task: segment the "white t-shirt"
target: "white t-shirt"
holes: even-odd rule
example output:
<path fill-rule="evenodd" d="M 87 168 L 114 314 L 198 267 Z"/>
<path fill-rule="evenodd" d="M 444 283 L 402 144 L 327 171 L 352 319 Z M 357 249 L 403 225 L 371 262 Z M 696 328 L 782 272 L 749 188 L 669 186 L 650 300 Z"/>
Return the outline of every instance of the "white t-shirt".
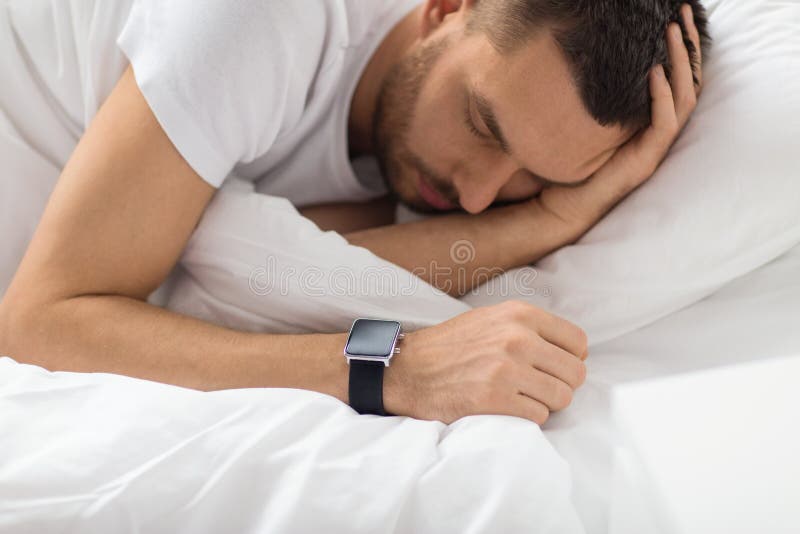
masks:
<path fill-rule="evenodd" d="M 257 182 L 257 191 L 288 198 L 296 205 L 372 198 L 387 192 L 383 183 L 359 181 L 348 158 L 347 128 L 351 99 L 363 70 L 387 33 L 421 0 L 135 0 L 117 42 L 133 66 L 139 87 L 166 133 L 189 164 L 209 183 L 218 187 L 229 174 Z"/>
<path fill-rule="evenodd" d="M 0 83 L 0 106 L 31 146 L 61 168 L 130 60 L 138 83 L 156 117 L 179 152 L 203 179 L 218 188 L 229 175 L 256 182 L 258 192 L 289 198 L 297 206 L 325 202 L 369 199 L 385 193 L 385 184 L 376 175 L 374 161 L 356 161 L 354 170 L 348 155 L 347 130 L 351 99 L 365 67 L 384 38 L 421 0 L 58 0 L 0 0 L 0 37 L 9 43 L 0 52 L 4 83 Z"/>

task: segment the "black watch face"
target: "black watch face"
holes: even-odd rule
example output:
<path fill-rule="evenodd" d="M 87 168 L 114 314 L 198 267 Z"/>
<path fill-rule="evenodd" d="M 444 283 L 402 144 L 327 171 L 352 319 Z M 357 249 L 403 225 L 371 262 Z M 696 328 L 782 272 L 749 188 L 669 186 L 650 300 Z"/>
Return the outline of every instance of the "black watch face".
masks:
<path fill-rule="evenodd" d="M 346 354 L 385 358 L 390 357 L 398 334 L 400 330 L 400 324 L 395 321 L 357 319 L 352 327 L 346 348 Z"/>

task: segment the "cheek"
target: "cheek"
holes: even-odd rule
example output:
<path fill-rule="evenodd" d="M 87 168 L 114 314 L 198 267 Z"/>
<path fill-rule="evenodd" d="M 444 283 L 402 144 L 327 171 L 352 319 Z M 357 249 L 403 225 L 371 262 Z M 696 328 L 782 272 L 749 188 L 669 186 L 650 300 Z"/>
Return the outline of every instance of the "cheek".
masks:
<path fill-rule="evenodd" d="M 417 103 L 416 111 L 410 125 L 407 142 L 411 151 L 419 156 L 442 172 L 449 171 L 453 163 L 459 159 L 459 153 L 463 151 L 467 140 L 458 129 L 459 124 L 454 120 L 453 103 L 443 99 L 425 100 L 421 98 Z"/>
<path fill-rule="evenodd" d="M 426 158 L 430 164 L 435 165 L 443 171 L 447 169 L 459 159 L 459 155 L 469 145 L 470 137 L 463 123 L 463 112 L 460 108 L 460 99 L 456 96 L 460 89 L 454 66 L 444 60 L 429 72 L 427 77 L 414 101 L 413 108 L 409 110 L 412 116 L 408 133 L 408 144 L 410 149 L 417 154 Z"/>

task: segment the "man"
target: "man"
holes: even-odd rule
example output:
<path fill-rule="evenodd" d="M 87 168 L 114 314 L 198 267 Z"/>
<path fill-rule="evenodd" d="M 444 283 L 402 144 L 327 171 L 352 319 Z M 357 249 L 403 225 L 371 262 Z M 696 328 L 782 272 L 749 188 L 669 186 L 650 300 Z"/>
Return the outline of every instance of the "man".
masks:
<path fill-rule="evenodd" d="M 652 175 L 694 109 L 701 84 L 701 51 L 707 40 L 703 10 L 695 0 L 684 7 L 671 0 L 561 0 L 444 0 L 359 2 L 355 0 L 154 2 L 134 1 L 117 41 L 131 63 L 90 124 L 60 176 L 37 229 L 0 306 L 0 353 L 54 370 L 113 372 L 206 390 L 245 387 L 294 387 L 324 392 L 352 404 L 354 378 L 342 354 L 348 334 L 291 336 L 235 332 L 157 308 L 145 302 L 171 270 L 215 190 L 229 174 L 258 181 L 260 191 L 287 196 L 322 226 L 340 230 L 348 240 L 406 268 L 453 264 L 448 255 L 452 242 L 469 238 L 478 254 L 468 268 L 509 268 L 528 264 L 580 237 L 620 200 Z M 550 412 L 566 407 L 585 377 L 586 337 L 579 327 L 527 305 L 514 302 L 471 311 L 438 326 L 407 334 L 384 377 L 364 385 L 381 411 L 449 422 L 470 414 L 509 414 L 544 423 Z M 335 204 L 387 194 L 412 208 L 441 215 L 413 224 L 391 225 L 391 209 Z M 360 183 L 346 160 L 348 153 L 377 155 L 385 184 Z M 421 275 L 440 287 L 448 283 L 428 273 Z"/>

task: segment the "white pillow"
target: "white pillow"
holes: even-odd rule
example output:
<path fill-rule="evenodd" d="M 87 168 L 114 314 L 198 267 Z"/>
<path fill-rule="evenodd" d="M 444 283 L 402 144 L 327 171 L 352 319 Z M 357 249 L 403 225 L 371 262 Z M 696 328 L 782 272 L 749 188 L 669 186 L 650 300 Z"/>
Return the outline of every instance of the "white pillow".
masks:
<path fill-rule="evenodd" d="M 349 246 L 338 234 L 321 232 L 283 200 L 255 194 L 244 185 L 232 182 L 216 197 L 181 261 L 189 276 L 178 272 L 169 307 L 237 328 L 278 331 L 345 331 L 354 315 L 391 316 L 407 322 L 411 328 L 433 324 L 476 306 L 519 297 L 571 320 L 585 328 L 594 344 L 637 328 L 707 296 L 726 283 L 766 263 L 800 242 L 800 43 L 800 3 L 777 0 L 722 0 L 708 3 L 714 47 L 705 62 L 706 87 L 694 117 L 657 174 L 575 245 L 564 248 L 536 264 L 536 279 L 530 283 L 530 267 L 509 272 L 457 302 L 362 248 Z M 254 291 L 252 276 L 272 256 L 281 273 L 309 271 L 320 280 L 329 279 L 341 268 L 348 269 L 353 280 L 364 280 L 365 274 L 376 268 L 407 290 L 396 298 L 388 288 L 358 286 L 357 291 L 345 297 L 329 291 L 314 295 L 295 284 L 285 296 Z"/>

